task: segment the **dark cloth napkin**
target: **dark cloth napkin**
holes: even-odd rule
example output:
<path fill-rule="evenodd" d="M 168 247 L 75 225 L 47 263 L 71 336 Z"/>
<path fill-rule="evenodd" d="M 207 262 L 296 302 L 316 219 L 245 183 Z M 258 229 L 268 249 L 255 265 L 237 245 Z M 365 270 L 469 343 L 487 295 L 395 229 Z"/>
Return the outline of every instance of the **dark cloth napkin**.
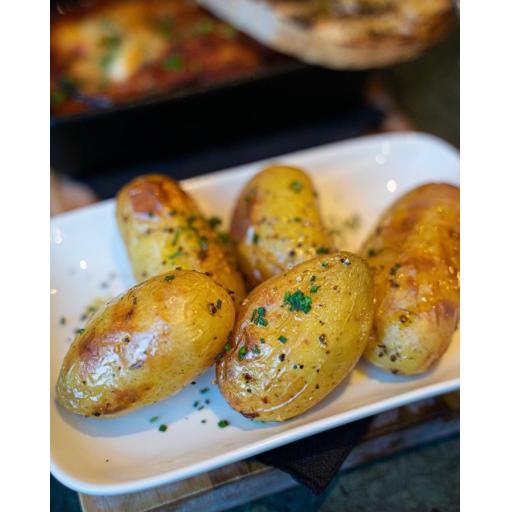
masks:
<path fill-rule="evenodd" d="M 355 422 L 314 435 L 261 454 L 256 457 L 257 460 L 267 465 L 273 466 L 287 473 L 300 483 L 306 486 L 316 495 L 321 494 L 339 471 L 351 451 L 358 442 L 367 431 L 371 418 L 365 418 Z"/>

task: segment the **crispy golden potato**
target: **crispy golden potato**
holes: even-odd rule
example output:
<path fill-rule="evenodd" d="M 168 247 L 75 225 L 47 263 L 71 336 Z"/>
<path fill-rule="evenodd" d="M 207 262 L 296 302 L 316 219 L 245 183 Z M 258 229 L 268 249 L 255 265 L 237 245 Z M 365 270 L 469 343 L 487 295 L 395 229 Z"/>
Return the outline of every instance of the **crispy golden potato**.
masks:
<path fill-rule="evenodd" d="M 238 313 L 236 324 L 227 351 L 217 365 L 216 371 L 219 388 L 230 406 L 247 417 L 265 421 L 284 421 L 304 412 L 320 401 L 344 379 L 356 364 L 364 351 L 372 325 L 373 313 L 373 286 L 371 272 L 366 262 L 358 256 L 347 252 L 341 252 L 312 259 L 266 281 L 253 290 L 244 301 Z"/>
<path fill-rule="evenodd" d="M 174 180 L 162 175 L 147 175 L 137 178 L 128 184 L 118 193 L 116 215 L 118 225 L 126 246 L 134 274 L 137 281 L 177 268 L 196 270 L 207 274 L 230 291 L 238 305 L 246 294 L 243 279 L 225 250 L 219 235 L 212 229 L 194 201 Z"/>
<path fill-rule="evenodd" d="M 154 277 L 132 288 L 122 296 L 113 300 L 93 316 L 81 333 L 77 335 L 64 359 L 57 384 L 57 398 L 59 403 L 71 412 L 86 416 L 108 416 L 125 412 L 156 402 L 176 393 L 209 367 L 224 347 L 235 320 L 235 306 L 228 292 L 208 276 L 194 271 L 178 270 Z"/>
<path fill-rule="evenodd" d="M 242 270 L 252 287 L 275 275 L 317 255 L 332 252 L 334 246 L 322 222 L 312 181 L 306 173 L 297 168 L 286 166 L 273 166 L 263 170 L 251 179 L 242 190 L 232 216 L 231 227 L 231 236 L 235 241 Z"/>
<path fill-rule="evenodd" d="M 374 232 L 365 243 L 362 250 L 374 272 L 376 305 L 374 329 L 364 355 L 370 362 L 393 373 L 409 375 L 424 372 L 439 360 L 448 347 L 459 320 L 459 256 L 460 252 L 459 233 L 459 188 L 446 184 L 428 184 L 415 189 L 398 199 L 383 216 Z"/>

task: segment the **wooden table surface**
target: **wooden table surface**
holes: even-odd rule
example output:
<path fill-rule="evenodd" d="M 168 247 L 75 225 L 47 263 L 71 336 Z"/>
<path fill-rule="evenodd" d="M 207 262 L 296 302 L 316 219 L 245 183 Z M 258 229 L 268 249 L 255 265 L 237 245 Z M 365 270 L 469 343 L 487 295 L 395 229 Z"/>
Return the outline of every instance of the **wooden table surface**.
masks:
<path fill-rule="evenodd" d="M 146 512 L 150 511 L 215 512 L 228 509 L 300 484 L 287 474 L 274 468 L 264 465 L 251 458 L 195 477 L 141 492 L 117 496 L 103 497 L 79 494 L 80 502 L 84 512 Z M 350 454 L 342 468 L 342 472 L 374 460 L 383 458 L 401 451 L 450 436 L 459 432 L 459 393 L 455 392 L 422 401 L 377 415 L 372 420 L 368 432 Z"/>

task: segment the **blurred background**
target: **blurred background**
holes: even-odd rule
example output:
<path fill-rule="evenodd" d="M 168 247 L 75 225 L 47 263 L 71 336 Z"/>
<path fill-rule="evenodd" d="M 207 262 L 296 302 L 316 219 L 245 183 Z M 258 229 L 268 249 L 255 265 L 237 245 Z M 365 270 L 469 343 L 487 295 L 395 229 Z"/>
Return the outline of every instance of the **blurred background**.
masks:
<path fill-rule="evenodd" d="M 267 1 L 274 8 L 301 6 L 301 15 L 290 18 L 306 37 L 315 37 L 316 20 L 328 16 L 341 25 L 359 22 L 370 39 L 369 55 L 378 57 L 388 40 L 379 20 L 394 10 L 402 15 L 391 41 L 403 50 L 414 43 L 418 48 L 405 61 L 400 57 L 380 68 L 368 63 L 339 69 L 330 62 L 306 60 L 271 40 L 255 41 L 246 26 L 227 22 L 190 0 L 68 0 L 51 2 L 51 214 L 55 214 L 114 196 L 122 185 L 137 175 L 155 171 L 181 179 L 331 142 L 379 132 L 417 130 L 432 133 L 459 147 L 459 51 L 458 4 L 447 0 L 421 2 L 410 0 Z M 243 511 L 306 510 L 366 511 L 409 510 L 428 512 L 458 510 L 458 433 L 447 439 L 356 468 L 341 480 L 337 478 L 320 498 L 303 488 L 279 492 L 244 505 Z M 51 478 L 51 497 L 53 511 L 80 511 L 77 495 Z M 408 474 L 422 472 L 411 488 L 402 485 Z M 437 8 L 425 22 L 420 16 Z M 414 30 L 422 31 L 419 47 Z"/>
<path fill-rule="evenodd" d="M 158 171 L 180 179 L 338 140 L 381 131 L 414 129 L 433 133 L 458 146 L 459 138 L 459 35 L 450 0 L 432 2 L 444 4 L 443 22 L 446 26 L 446 9 L 453 18 L 440 39 L 425 42 L 425 51 L 412 61 L 375 69 L 352 70 L 326 68 L 323 63 L 311 64 L 262 44 L 189 0 L 63 0 L 51 2 L 51 119 L 52 214 L 115 195 L 121 185 L 137 174 Z M 376 0 L 369 2 L 340 2 L 351 4 L 383 4 Z M 378 53 L 381 43 L 377 41 L 372 51 Z M 401 45 L 407 45 L 409 40 L 402 35 Z"/>

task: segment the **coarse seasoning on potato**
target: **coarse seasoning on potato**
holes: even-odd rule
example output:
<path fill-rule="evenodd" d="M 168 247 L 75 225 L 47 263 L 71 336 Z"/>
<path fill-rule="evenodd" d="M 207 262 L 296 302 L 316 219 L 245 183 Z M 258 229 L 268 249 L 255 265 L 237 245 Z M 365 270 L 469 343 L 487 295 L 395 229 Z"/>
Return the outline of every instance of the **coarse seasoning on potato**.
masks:
<path fill-rule="evenodd" d="M 397 200 L 384 214 L 375 230 L 362 247 L 362 255 L 367 257 L 374 273 L 376 306 L 374 327 L 364 356 L 372 363 L 391 372 L 408 375 L 424 372 L 439 360 L 447 349 L 458 324 L 460 303 L 459 292 L 459 260 L 460 254 L 459 189 L 453 185 L 432 183 L 416 188 Z"/>
<path fill-rule="evenodd" d="M 325 397 L 349 374 L 363 353 L 372 326 L 373 314 L 373 283 L 370 269 L 364 259 L 348 251 L 314 258 L 266 281 L 254 289 L 244 301 L 238 313 L 234 331 L 225 353 L 217 364 L 217 379 L 220 390 L 230 406 L 247 417 L 265 421 L 283 421 L 305 412 Z"/>
<path fill-rule="evenodd" d="M 64 407 L 75 414 L 100 417 L 123 413 L 158 401 L 176 393 L 208 368 L 223 350 L 235 320 L 235 306 L 227 291 L 208 276 L 195 271 L 177 270 L 148 279 L 107 304 L 93 316 L 73 342 L 63 362 L 57 384 L 57 400 Z"/>
<path fill-rule="evenodd" d="M 161 273 L 178 268 L 195 270 L 206 273 L 229 290 L 238 305 L 245 296 L 245 285 L 242 277 L 227 252 L 228 246 L 205 218 L 192 198 L 173 180 L 165 176 L 153 174 L 139 177 L 129 183 L 118 193 L 116 213 L 117 222 L 127 250 L 135 278 L 140 281 Z"/>
<path fill-rule="evenodd" d="M 232 216 L 231 227 L 231 236 L 235 241 L 242 270 L 250 285 L 254 286 L 275 275 L 315 256 L 332 252 L 334 248 L 333 244 L 322 222 L 312 181 L 306 173 L 298 168 L 281 165 L 276 165 L 265 169 L 252 178 L 242 190 Z"/>

